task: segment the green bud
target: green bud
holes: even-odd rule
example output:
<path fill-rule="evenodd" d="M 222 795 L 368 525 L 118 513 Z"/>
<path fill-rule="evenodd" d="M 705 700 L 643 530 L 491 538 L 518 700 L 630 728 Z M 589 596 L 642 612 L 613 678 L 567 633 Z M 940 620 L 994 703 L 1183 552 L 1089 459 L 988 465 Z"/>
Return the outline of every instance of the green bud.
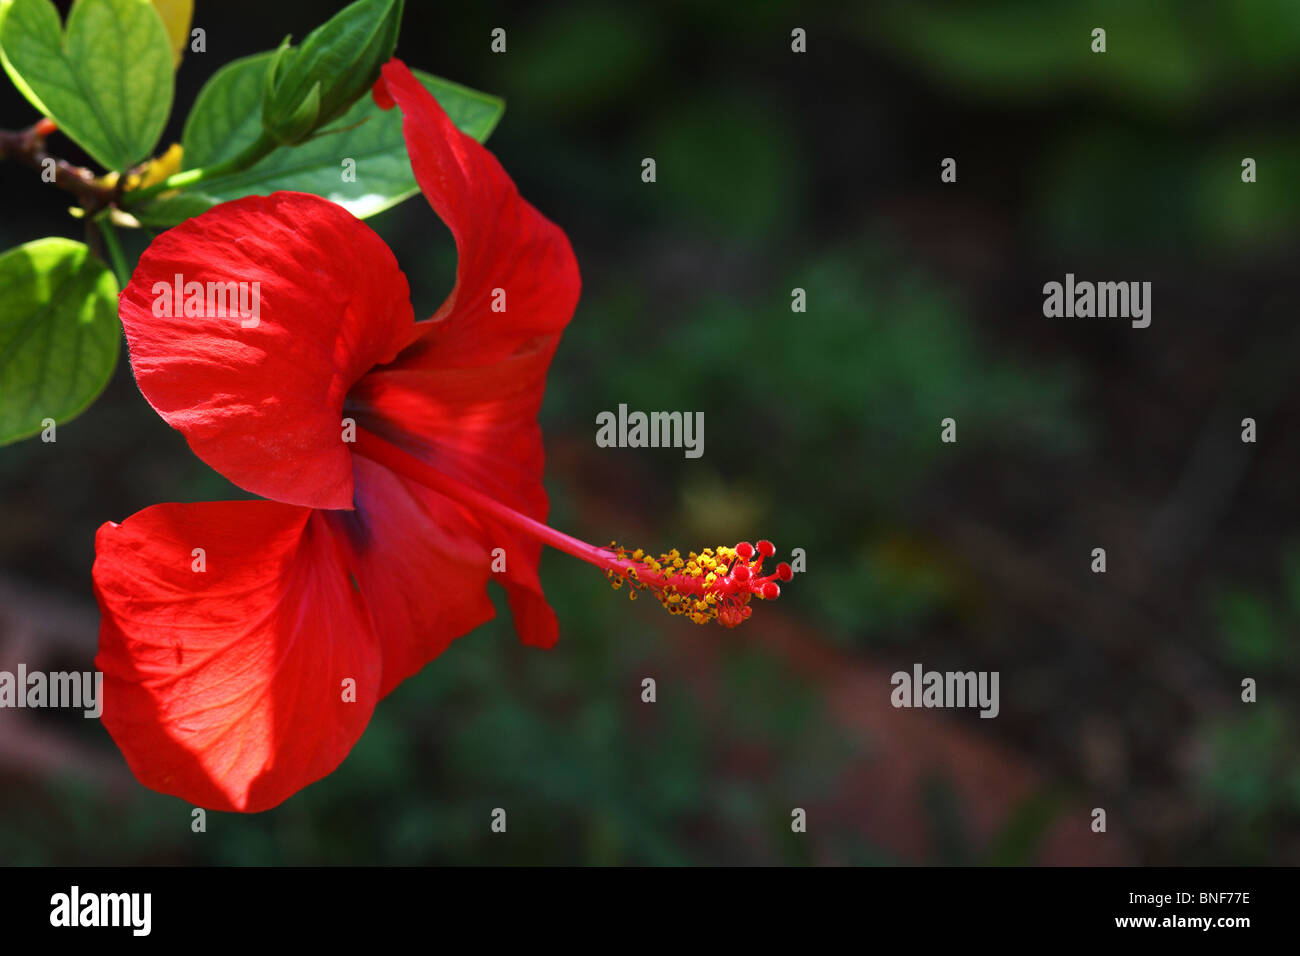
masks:
<path fill-rule="evenodd" d="M 264 78 L 263 100 L 264 104 L 270 99 L 274 92 L 277 80 L 292 59 L 296 52 L 291 44 L 291 36 L 286 36 L 273 55 Z"/>
<path fill-rule="evenodd" d="M 309 93 L 300 103 L 296 111 L 283 119 L 275 130 L 275 135 L 282 143 L 289 144 L 302 142 L 317 128 L 320 114 L 321 102 L 320 82 L 314 85 Z"/>
<path fill-rule="evenodd" d="M 391 59 L 397 40 L 405 0 L 357 0 L 309 34 L 298 48 L 290 46 L 287 38 L 277 51 L 267 73 L 262 110 L 263 128 L 276 140 L 287 145 L 300 143 L 347 111 L 375 82 L 384 63 Z"/>

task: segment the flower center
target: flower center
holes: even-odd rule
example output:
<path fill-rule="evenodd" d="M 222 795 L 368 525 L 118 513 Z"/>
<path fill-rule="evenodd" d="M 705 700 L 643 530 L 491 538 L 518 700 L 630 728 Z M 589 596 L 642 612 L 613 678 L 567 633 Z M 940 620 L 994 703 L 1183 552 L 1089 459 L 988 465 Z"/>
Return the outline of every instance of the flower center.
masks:
<path fill-rule="evenodd" d="M 792 568 L 785 562 L 779 563 L 771 574 L 762 575 L 764 561 L 776 553 L 772 542 L 760 539 L 756 547 L 748 542 L 690 553 L 684 559 L 676 549 L 654 559 L 639 549 L 630 551 L 613 543 L 601 549 L 558 531 L 441 472 L 367 430 L 356 429 L 354 451 L 381 464 L 393 472 L 603 570 L 616 590 L 628 583 L 630 599 L 648 589 L 671 614 L 684 615 L 700 625 L 713 620 L 732 628 L 752 616 L 751 598 L 773 600 L 781 594 L 778 582 L 792 580 Z"/>

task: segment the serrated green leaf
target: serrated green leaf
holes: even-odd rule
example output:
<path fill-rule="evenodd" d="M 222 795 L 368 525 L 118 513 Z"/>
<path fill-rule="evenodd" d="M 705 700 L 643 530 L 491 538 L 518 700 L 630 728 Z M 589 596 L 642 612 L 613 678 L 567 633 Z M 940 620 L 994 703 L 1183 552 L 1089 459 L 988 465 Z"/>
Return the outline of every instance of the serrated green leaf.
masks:
<path fill-rule="evenodd" d="M 43 419 L 65 422 L 83 411 L 106 386 L 116 365 L 121 335 L 117 315 L 117 284 L 111 272 L 90 254 L 86 245 L 62 238 L 47 238 L 21 245 L 0 256 L 0 445 L 41 432 Z"/>
<path fill-rule="evenodd" d="M 158 141 L 170 112 L 173 93 L 173 54 L 163 21 L 149 0 L 80 0 L 73 6 L 64 32 L 56 9 L 50 0 L 5 0 L 0 8 L 0 60 L 11 79 L 28 100 L 104 167 L 121 172 L 148 156 Z"/>
<path fill-rule="evenodd" d="M 400 111 L 382 111 L 366 96 L 337 121 L 338 132 L 327 132 L 299 146 L 279 148 L 247 170 L 210 179 L 168 199 L 156 199 L 131 210 L 145 224 L 171 226 L 218 203 L 250 195 L 265 195 L 281 189 L 316 193 L 342 205 L 361 219 L 374 215 L 418 193 L 402 134 Z M 183 138 L 183 156 L 186 169 L 209 167 L 236 155 L 256 139 L 260 132 L 257 105 L 261 100 L 264 79 L 275 53 L 262 53 L 236 61 L 219 70 L 203 88 L 186 123 Z M 416 70 L 417 77 L 433 93 L 458 128 L 482 142 L 486 140 L 504 112 L 504 101 Z M 355 182 L 344 181 L 344 160 L 355 160 Z"/>

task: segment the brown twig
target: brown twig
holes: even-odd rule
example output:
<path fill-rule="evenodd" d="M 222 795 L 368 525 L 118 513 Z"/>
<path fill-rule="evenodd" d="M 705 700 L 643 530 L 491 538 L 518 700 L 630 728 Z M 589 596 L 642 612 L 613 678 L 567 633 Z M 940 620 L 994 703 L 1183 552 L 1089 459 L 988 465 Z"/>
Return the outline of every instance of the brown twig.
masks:
<path fill-rule="evenodd" d="M 113 204 L 118 197 L 120 185 L 111 186 L 98 182 L 92 171 L 51 155 L 45 149 L 46 138 L 58 128 L 51 120 L 44 119 L 25 130 L 18 131 L 0 130 L 0 160 L 14 159 L 43 173 L 52 166 L 55 186 L 75 195 L 90 217 Z"/>

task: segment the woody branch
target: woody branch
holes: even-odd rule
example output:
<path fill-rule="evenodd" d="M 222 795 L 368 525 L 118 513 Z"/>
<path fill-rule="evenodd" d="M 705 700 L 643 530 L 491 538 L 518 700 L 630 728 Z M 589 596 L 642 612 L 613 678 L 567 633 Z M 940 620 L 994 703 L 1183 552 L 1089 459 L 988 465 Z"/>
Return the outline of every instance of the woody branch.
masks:
<path fill-rule="evenodd" d="M 47 137 L 58 128 L 51 120 L 43 119 L 27 129 L 18 131 L 0 130 L 0 160 L 13 159 L 41 172 L 53 169 L 53 184 L 77 197 L 90 216 L 113 204 L 117 197 L 119 188 L 97 182 L 93 173 L 88 169 L 74 165 L 63 159 L 50 155 L 45 148 Z"/>

